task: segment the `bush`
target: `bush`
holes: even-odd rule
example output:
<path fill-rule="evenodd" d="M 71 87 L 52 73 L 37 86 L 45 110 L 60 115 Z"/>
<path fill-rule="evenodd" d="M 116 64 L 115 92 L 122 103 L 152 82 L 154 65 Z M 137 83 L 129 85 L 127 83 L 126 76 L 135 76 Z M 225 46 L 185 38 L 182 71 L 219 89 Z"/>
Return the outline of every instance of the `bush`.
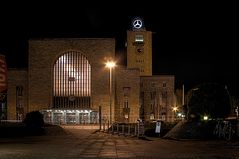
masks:
<path fill-rule="evenodd" d="M 25 125 L 26 124 L 20 123 L 14 123 L 7 122 L 3 123 L 0 123 L 0 138 L 3 137 L 19 137 L 24 135 Z"/>
<path fill-rule="evenodd" d="M 38 111 L 33 111 L 28 113 L 27 112 L 26 117 L 23 122 L 25 123 L 27 127 L 42 127 L 44 125 L 43 114 L 42 114 Z"/>

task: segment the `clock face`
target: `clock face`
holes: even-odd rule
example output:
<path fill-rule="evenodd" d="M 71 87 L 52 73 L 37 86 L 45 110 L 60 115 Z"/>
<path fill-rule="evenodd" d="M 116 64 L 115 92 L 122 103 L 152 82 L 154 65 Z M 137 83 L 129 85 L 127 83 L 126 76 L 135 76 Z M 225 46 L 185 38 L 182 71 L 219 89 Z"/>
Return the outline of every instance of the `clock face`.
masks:
<path fill-rule="evenodd" d="M 144 51 L 143 47 L 136 47 L 136 53 L 138 54 L 142 54 Z"/>
<path fill-rule="evenodd" d="M 139 18 L 135 18 L 132 22 L 133 29 L 141 29 L 143 26 L 143 20 Z"/>

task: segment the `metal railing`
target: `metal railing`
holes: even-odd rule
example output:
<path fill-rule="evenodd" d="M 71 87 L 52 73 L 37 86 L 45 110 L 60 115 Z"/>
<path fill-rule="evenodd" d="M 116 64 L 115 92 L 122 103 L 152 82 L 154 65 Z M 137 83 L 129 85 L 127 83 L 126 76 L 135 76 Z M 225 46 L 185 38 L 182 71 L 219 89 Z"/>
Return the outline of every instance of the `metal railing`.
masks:
<path fill-rule="evenodd" d="M 110 126 L 108 123 L 104 123 L 102 124 L 102 128 L 101 130 L 105 132 L 111 133 L 112 134 L 116 134 L 126 136 L 135 136 L 139 137 L 144 136 L 144 125 L 139 123 L 114 123 Z"/>
<path fill-rule="evenodd" d="M 18 123 L 22 122 L 22 120 L 0 120 L 0 123 Z"/>

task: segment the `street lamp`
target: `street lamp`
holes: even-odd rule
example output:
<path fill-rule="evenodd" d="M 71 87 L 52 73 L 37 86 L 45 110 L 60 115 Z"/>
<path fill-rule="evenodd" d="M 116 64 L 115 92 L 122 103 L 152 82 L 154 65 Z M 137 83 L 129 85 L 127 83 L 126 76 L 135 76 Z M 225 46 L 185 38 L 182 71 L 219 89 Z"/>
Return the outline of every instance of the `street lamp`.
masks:
<path fill-rule="evenodd" d="M 110 87 L 109 91 L 110 97 L 110 107 L 109 120 L 109 124 L 113 123 L 112 122 L 112 70 L 116 65 L 117 64 L 113 61 L 107 61 L 105 66 L 108 68 L 109 68 L 109 83 L 110 81 L 109 86 L 110 84 L 109 88 Z"/>
<path fill-rule="evenodd" d="M 177 106 L 173 106 L 175 107 L 172 107 L 172 109 L 174 113 L 174 117 L 176 120 L 176 112 L 178 111 L 178 107 Z"/>

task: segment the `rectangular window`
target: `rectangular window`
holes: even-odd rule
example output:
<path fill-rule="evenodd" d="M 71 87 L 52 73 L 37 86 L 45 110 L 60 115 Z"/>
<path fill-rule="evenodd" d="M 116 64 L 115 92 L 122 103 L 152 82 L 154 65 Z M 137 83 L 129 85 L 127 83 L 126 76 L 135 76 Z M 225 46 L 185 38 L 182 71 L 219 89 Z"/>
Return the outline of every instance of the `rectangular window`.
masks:
<path fill-rule="evenodd" d="M 151 87 L 153 87 L 153 89 L 156 85 L 156 83 L 155 82 L 151 82 Z"/>
<path fill-rule="evenodd" d="M 124 99 L 123 104 L 124 102 L 124 108 L 129 108 L 128 101 L 128 99 L 130 95 L 130 87 L 123 87 L 123 93 Z"/>
<path fill-rule="evenodd" d="M 18 120 L 22 120 L 23 118 L 24 111 L 23 100 L 23 86 L 17 86 L 16 89 L 16 119 Z"/>
<path fill-rule="evenodd" d="M 17 86 L 16 88 L 16 92 L 17 96 L 22 96 L 23 94 L 23 87 L 21 86 Z"/>
<path fill-rule="evenodd" d="M 150 92 L 151 100 L 154 100 L 156 97 L 156 92 L 154 91 L 155 92 Z"/>
<path fill-rule="evenodd" d="M 162 92 L 162 98 L 167 98 L 167 91 L 163 91 L 165 92 Z"/>
<path fill-rule="evenodd" d="M 163 81 L 163 87 L 166 87 L 167 86 L 165 81 L 164 83 Z"/>
<path fill-rule="evenodd" d="M 151 109 L 152 113 L 154 110 L 154 106 L 155 105 L 151 104 Z"/>
<path fill-rule="evenodd" d="M 124 108 L 129 108 L 128 103 L 128 98 L 125 97 L 124 100 Z"/>
<path fill-rule="evenodd" d="M 129 97 L 130 95 L 130 87 L 123 87 L 123 91 L 124 97 Z"/>
<path fill-rule="evenodd" d="M 141 35 L 137 34 L 136 36 L 135 34 L 135 42 L 138 43 L 143 43 L 144 41 L 143 35 Z"/>

